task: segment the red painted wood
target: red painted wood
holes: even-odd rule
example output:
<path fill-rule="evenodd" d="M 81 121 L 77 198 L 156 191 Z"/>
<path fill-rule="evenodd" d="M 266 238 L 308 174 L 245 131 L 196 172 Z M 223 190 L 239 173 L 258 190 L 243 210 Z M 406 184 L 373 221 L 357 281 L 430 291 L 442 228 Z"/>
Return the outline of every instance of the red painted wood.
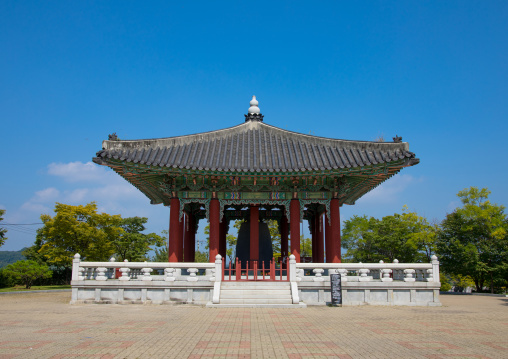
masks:
<path fill-rule="evenodd" d="M 210 219 L 209 250 L 209 262 L 214 264 L 216 256 L 219 252 L 219 227 L 220 223 L 219 220 L 220 212 L 219 200 L 216 198 L 212 198 L 210 201 L 210 210 L 209 208 L 210 213 L 209 215 Z"/>
<path fill-rule="evenodd" d="M 292 199 L 290 205 L 290 228 L 291 248 L 291 252 L 295 257 L 297 263 L 301 262 L 300 261 L 300 204 L 298 199 Z"/>
<path fill-rule="evenodd" d="M 238 259 L 239 258 L 236 258 L 235 267 L 235 271 L 236 279 L 237 281 L 241 280 L 241 264 Z"/>
<path fill-rule="evenodd" d="M 331 246 L 331 262 L 336 263 L 341 263 L 341 244 L 340 221 L 340 205 L 338 199 L 335 198 L 330 201 L 331 222 L 332 238 L 330 246 Z"/>
<path fill-rule="evenodd" d="M 250 260 L 258 260 L 259 258 L 259 206 L 251 206 L 250 209 Z"/>
<path fill-rule="evenodd" d="M 168 244 L 168 262 L 178 262 L 178 252 L 179 216 L 180 202 L 178 198 L 170 198 L 170 222 Z"/>

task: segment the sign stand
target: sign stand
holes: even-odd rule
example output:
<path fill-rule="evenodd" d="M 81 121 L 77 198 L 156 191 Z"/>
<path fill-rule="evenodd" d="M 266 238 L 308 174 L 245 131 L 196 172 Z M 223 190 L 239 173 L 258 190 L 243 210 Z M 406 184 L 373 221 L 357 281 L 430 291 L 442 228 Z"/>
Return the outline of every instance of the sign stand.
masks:
<path fill-rule="evenodd" d="M 341 275 L 339 274 L 331 274 L 330 276 L 331 290 L 331 305 L 334 306 L 342 306 L 342 296 L 341 279 Z"/>

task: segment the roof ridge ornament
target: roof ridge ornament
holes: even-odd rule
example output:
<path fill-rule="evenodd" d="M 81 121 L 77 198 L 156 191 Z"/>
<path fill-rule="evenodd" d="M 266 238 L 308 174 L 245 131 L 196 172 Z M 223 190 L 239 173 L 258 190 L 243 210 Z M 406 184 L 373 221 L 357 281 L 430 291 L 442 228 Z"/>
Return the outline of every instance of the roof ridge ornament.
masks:
<path fill-rule="evenodd" d="M 250 102 L 250 106 L 248 110 L 248 114 L 245 115 L 245 120 L 246 122 L 251 121 L 263 121 L 263 117 L 264 117 L 260 112 L 258 105 L 259 104 L 257 100 L 256 101 L 256 96 L 253 96 L 251 101 Z"/>
<path fill-rule="evenodd" d="M 402 137 L 397 135 L 394 137 L 393 138 L 393 142 L 396 143 L 401 143 L 402 141 Z"/>

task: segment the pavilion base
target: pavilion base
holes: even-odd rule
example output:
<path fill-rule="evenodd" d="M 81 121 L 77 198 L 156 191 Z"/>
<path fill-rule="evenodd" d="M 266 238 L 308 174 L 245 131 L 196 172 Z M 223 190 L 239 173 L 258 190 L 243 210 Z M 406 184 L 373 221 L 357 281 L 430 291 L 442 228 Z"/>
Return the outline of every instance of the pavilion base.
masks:
<path fill-rule="evenodd" d="M 302 308 L 313 305 L 331 305 L 331 279 L 333 274 L 335 290 L 341 290 L 342 306 L 371 305 L 394 306 L 440 306 L 439 295 L 439 263 L 435 257 L 428 263 L 296 263 L 294 256 L 290 256 L 288 267 L 289 277 L 265 277 L 259 274 L 251 280 L 245 276 L 223 276 L 222 258 L 218 254 L 215 263 L 189 263 L 81 262 L 77 256 L 73 262 L 72 297 L 71 304 L 190 304 L 210 307 L 291 308 Z"/>

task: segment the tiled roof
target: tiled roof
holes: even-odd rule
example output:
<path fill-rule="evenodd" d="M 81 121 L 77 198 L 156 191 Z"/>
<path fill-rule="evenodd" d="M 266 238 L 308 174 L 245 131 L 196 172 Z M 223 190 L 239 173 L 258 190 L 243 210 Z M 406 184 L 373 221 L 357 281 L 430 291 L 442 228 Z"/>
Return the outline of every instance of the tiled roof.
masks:
<path fill-rule="evenodd" d="M 285 130 L 257 121 L 248 121 L 240 125 L 220 130 L 177 137 L 141 140 L 103 141 L 103 149 L 97 153 L 94 162 L 105 165 L 108 159 L 112 159 L 154 166 L 201 170 L 247 172 L 293 172 L 327 170 L 359 167 L 391 162 L 404 159 L 410 159 L 409 166 L 420 162 L 410 150 L 407 142 L 375 142 L 342 140 L 306 135 Z"/>

